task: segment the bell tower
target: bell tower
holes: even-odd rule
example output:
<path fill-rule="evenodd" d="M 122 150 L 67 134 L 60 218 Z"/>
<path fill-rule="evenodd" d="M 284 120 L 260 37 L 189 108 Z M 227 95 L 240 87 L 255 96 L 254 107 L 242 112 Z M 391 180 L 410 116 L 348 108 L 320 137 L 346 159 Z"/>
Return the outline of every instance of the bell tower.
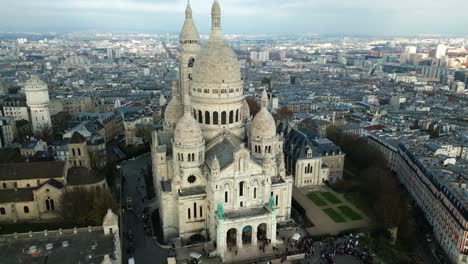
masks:
<path fill-rule="evenodd" d="M 192 79 L 192 69 L 195 62 L 197 53 L 200 49 L 199 39 L 199 35 L 196 28 L 192 18 L 192 10 L 189 1 L 185 11 L 185 19 L 184 24 L 182 30 L 180 34 L 180 39 L 181 51 L 179 59 L 180 81 L 181 94 L 183 94 L 190 91 L 190 83 Z"/>

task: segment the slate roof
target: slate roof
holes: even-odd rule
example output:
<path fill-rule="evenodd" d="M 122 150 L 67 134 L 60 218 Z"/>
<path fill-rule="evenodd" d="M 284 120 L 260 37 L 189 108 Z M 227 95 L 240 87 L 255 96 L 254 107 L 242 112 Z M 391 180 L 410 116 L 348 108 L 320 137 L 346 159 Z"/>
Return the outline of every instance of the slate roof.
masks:
<path fill-rule="evenodd" d="M 240 148 L 239 144 L 234 143 L 236 140 L 229 138 L 225 138 L 221 140 L 223 141 L 217 143 L 210 148 L 206 153 L 206 162 L 207 166 L 211 169 L 211 164 L 215 157 L 217 158 L 221 169 L 223 169 L 234 161 L 234 155 L 233 157 L 234 152 L 237 152 Z"/>
<path fill-rule="evenodd" d="M 292 129 L 285 137 L 285 146 L 284 151 L 287 155 L 296 159 L 307 159 L 307 151 L 309 148 L 312 152 L 312 157 L 328 156 L 335 154 L 336 155 L 341 152 L 341 148 L 335 145 L 334 143 L 327 139 L 318 137 L 318 136 L 306 129 Z"/>
<path fill-rule="evenodd" d="M 85 142 L 86 140 L 80 133 L 75 131 L 72 136 L 69 142 L 71 144 L 80 144 Z"/>
<path fill-rule="evenodd" d="M 6 189 L 0 190 L 0 203 L 15 202 L 34 201 L 34 199 L 33 192 L 34 188 L 22 188 L 17 190 L 11 189 Z"/>
<path fill-rule="evenodd" d="M 30 179 L 59 178 L 64 176 L 63 173 L 66 163 L 65 161 L 53 161 L 51 162 L 42 162 L 20 163 L 14 163 L 0 164 L 0 180 L 13 180 Z"/>
<path fill-rule="evenodd" d="M 48 184 L 58 189 L 61 189 L 65 186 L 62 183 L 54 179 L 50 179 L 48 180 L 38 187 L 39 188 L 47 184 Z"/>
<path fill-rule="evenodd" d="M 104 175 L 100 174 L 93 170 L 87 168 L 79 167 L 75 167 L 68 170 L 67 183 L 70 185 L 74 185 L 93 184 L 101 181 L 105 179 Z"/>

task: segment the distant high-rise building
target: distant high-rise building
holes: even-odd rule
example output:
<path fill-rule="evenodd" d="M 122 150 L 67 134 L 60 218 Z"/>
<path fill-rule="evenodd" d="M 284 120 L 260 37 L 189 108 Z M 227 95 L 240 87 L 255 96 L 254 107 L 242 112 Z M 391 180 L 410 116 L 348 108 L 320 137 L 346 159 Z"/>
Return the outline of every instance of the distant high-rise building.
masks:
<path fill-rule="evenodd" d="M 443 44 L 438 44 L 437 47 L 435 55 L 435 57 L 439 59 L 443 57 L 444 56 L 445 56 L 447 48 L 447 46 Z"/>
<path fill-rule="evenodd" d="M 267 51 L 255 52 L 257 51 L 252 51 L 250 54 L 250 58 L 252 62 L 261 62 L 268 61 L 269 59 L 269 52 Z"/>
<path fill-rule="evenodd" d="M 32 130 L 34 134 L 40 134 L 46 131 L 51 132 L 52 127 L 49 106 L 49 95 L 47 85 L 41 80 L 36 76 L 32 76 L 32 78 L 25 83 L 25 89 L 27 104 L 30 109 L 31 118 L 32 126 Z"/>
<path fill-rule="evenodd" d="M 121 58 L 123 54 L 123 50 L 119 48 L 108 48 L 107 50 L 107 54 L 109 59 L 116 59 Z"/>
<path fill-rule="evenodd" d="M 403 54 L 401 54 L 400 61 L 401 64 L 405 64 L 409 62 L 411 55 L 411 54 L 415 54 L 417 51 L 417 47 L 413 46 L 406 46 Z"/>
<path fill-rule="evenodd" d="M 170 46 L 170 40 L 171 36 L 170 33 L 167 33 L 166 36 L 166 46 L 170 47 L 168 46 Z"/>

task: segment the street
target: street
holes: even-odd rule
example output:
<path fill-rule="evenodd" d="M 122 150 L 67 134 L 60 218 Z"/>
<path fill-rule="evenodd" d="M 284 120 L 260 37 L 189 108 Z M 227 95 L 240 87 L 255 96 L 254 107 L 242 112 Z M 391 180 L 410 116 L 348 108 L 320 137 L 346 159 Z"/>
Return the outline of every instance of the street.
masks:
<path fill-rule="evenodd" d="M 147 197 L 144 176 L 147 166 L 151 161 L 151 154 L 147 153 L 132 160 L 122 161 L 121 166 L 123 181 L 122 208 L 124 208 L 123 219 L 123 235 L 122 239 L 123 251 L 123 255 L 127 256 L 126 259 L 134 257 L 136 263 L 165 263 L 166 259 L 169 254 L 169 250 L 159 247 L 152 235 L 151 226 L 145 229 L 145 221 L 142 216 L 147 204 Z M 127 197 L 131 197 L 133 210 L 127 210 Z M 148 221 L 149 226 L 151 221 Z"/>

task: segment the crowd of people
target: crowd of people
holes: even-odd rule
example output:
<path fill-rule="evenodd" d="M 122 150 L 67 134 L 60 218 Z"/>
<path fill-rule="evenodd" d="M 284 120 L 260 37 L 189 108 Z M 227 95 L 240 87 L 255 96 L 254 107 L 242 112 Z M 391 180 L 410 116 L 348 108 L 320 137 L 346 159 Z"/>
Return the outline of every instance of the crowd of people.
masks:
<path fill-rule="evenodd" d="M 315 242 L 310 235 L 306 235 L 298 241 L 293 241 L 289 239 L 288 242 L 293 248 L 293 252 L 305 253 L 305 259 L 299 263 L 310 264 L 309 259 L 313 258 L 318 252 L 318 256 L 322 261 L 321 263 L 331 264 L 335 262 L 336 257 L 346 255 L 352 256 L 361 261 L 361 263 L 368 264 L 373 263 L 372 255 L 366 247 L 359 245 L 359 241 L 357 236 L 327 236 Z M 288 248 L 286 248 L 286 252 L 288 252 Z M 282 258 L 284 261 L 286 258 Z"/>

